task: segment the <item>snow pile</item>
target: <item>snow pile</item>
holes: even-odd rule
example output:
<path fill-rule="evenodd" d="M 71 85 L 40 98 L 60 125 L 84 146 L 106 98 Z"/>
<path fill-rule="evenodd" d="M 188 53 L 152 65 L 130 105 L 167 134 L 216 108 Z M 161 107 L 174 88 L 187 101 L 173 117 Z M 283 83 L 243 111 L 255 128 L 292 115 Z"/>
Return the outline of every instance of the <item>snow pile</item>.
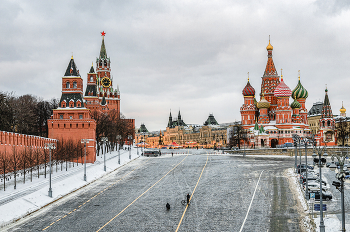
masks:
<path fill-rule="evenodd" d="M 292 179 L 293 189 L 295 189 L 297 193 L 299 203 L 300 203 L 304 211 L 305 215 L 305 216 L 300 219 L 302 220 L 301 222 L 303 226 L 306 231 L 314 231 L 314 229 L 313 225 L 315 225 L 315 224 L 312 218 L 309 217 L 308 210 L 309 210 L 308 205 L 304 196 L 305 195 L 301 188 L 301 186 L 299 183 L 299 174 L 294 173 L 294 168 L 290 168 L 287 172 L 288 178 L 290 178 Z"/>

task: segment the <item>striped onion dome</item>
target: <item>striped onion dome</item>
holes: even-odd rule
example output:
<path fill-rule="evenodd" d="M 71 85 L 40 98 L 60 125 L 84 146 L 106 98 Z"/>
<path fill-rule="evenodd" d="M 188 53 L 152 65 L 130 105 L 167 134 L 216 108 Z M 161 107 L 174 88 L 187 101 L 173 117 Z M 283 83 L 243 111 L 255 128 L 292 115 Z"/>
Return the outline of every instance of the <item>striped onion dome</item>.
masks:
<path fill-rule="evenodd" d="M 290 97 L 292 93 L 289 87 L 285 84 L 283 80 L 283 76 L 281 74 L 281 81 L 277 87 L 275 88 L 274 92 L 274 96 L 277 97 Z"/>
<path fill-rule="evenodd" d="M 244 96 L 254 96 L 255 94 L 255 89 L 250 85 L 249 78 L 247 84 L 245 87 L 242 92 Z"/>
<path fill-rule="evenodd" d="M 264 98 L 264 95 L 261 100 L 257 103 L 257 106 L 259 109 L 264 108 L 269 108 L 270 107 L 270 103 Z"/>
<path fill-rule="evenodd" d="M 296 100 L 298 99 L 294 99 L 294 100 L 291 104 L 291 108 L 293 109 L 297 109 L 301 108 L 301 104 Z"/>
<path fill-rule="evenodd" d="M 308 96 L 308 92 L 302 85 L 300 81 L 300 77 L 299 76 L 299 80 L 297 85 L 292 92 L 292 98 L 295 99 L 301 99 L 299 98 L 306 99 Z"/>

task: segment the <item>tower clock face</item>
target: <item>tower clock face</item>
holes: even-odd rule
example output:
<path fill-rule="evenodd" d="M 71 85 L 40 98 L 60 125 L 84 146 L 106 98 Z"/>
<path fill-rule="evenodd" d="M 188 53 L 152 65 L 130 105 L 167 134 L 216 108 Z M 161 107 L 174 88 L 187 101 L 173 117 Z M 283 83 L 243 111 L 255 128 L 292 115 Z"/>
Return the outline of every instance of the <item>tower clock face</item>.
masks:
<path fill-rule="evenodd" d="M 105 78 L 102 78 L 101 82 L 103 87 L 107 88 L 111 86 L 111 80 L 107 77 L 103 77 Z"/>

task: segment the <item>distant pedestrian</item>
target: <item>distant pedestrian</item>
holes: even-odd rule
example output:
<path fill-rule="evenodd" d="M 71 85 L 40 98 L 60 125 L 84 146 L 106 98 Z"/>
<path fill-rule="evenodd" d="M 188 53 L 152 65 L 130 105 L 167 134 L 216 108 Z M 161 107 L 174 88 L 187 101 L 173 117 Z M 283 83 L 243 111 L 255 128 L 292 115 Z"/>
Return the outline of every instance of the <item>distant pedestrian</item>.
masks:
<path fill-rule="evenodd" d="M 170 210 L 170 204 L 168 202 L 166 205 L 167 210 Z"/>
<path fill-rule="evenodd" d="M 190 200 L 190 196 L 188 192 L 187 197 L 187 204 L 189 204 Z"/>
<path fill-rule="evenodd" d="M 171 153 L 172 155 L 173 158 L 173 152 Z"/>

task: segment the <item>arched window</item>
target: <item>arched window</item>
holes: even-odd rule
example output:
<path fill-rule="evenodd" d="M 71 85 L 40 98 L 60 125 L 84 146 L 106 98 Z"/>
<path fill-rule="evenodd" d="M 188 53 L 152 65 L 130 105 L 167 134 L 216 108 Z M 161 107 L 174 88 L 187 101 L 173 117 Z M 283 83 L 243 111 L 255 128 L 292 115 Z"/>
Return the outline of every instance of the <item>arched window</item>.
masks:
<path fill-rule="evenodd" d="M 74 81 L 73 84 L 73 88 L 77 88 L 77 82 Z"/>
<path fill-rule="evenodd" d="M 330 126 L 330 121 L 327 121 L 327 126 Z"/>
<path fill-rule="evenodd" d="M 90 76 L 90 82 L 93 82 L 93 76 Z"/>
<path fill-rule="evenodd" d="M 323 120 L 322 125 L 324 128 L 325 126 L 325 122 Z"/>
<path fill-rule="evenodd" d="M 70 88 L 70 83 L 68 82 L 66 82 L 66 88 Z"/>

